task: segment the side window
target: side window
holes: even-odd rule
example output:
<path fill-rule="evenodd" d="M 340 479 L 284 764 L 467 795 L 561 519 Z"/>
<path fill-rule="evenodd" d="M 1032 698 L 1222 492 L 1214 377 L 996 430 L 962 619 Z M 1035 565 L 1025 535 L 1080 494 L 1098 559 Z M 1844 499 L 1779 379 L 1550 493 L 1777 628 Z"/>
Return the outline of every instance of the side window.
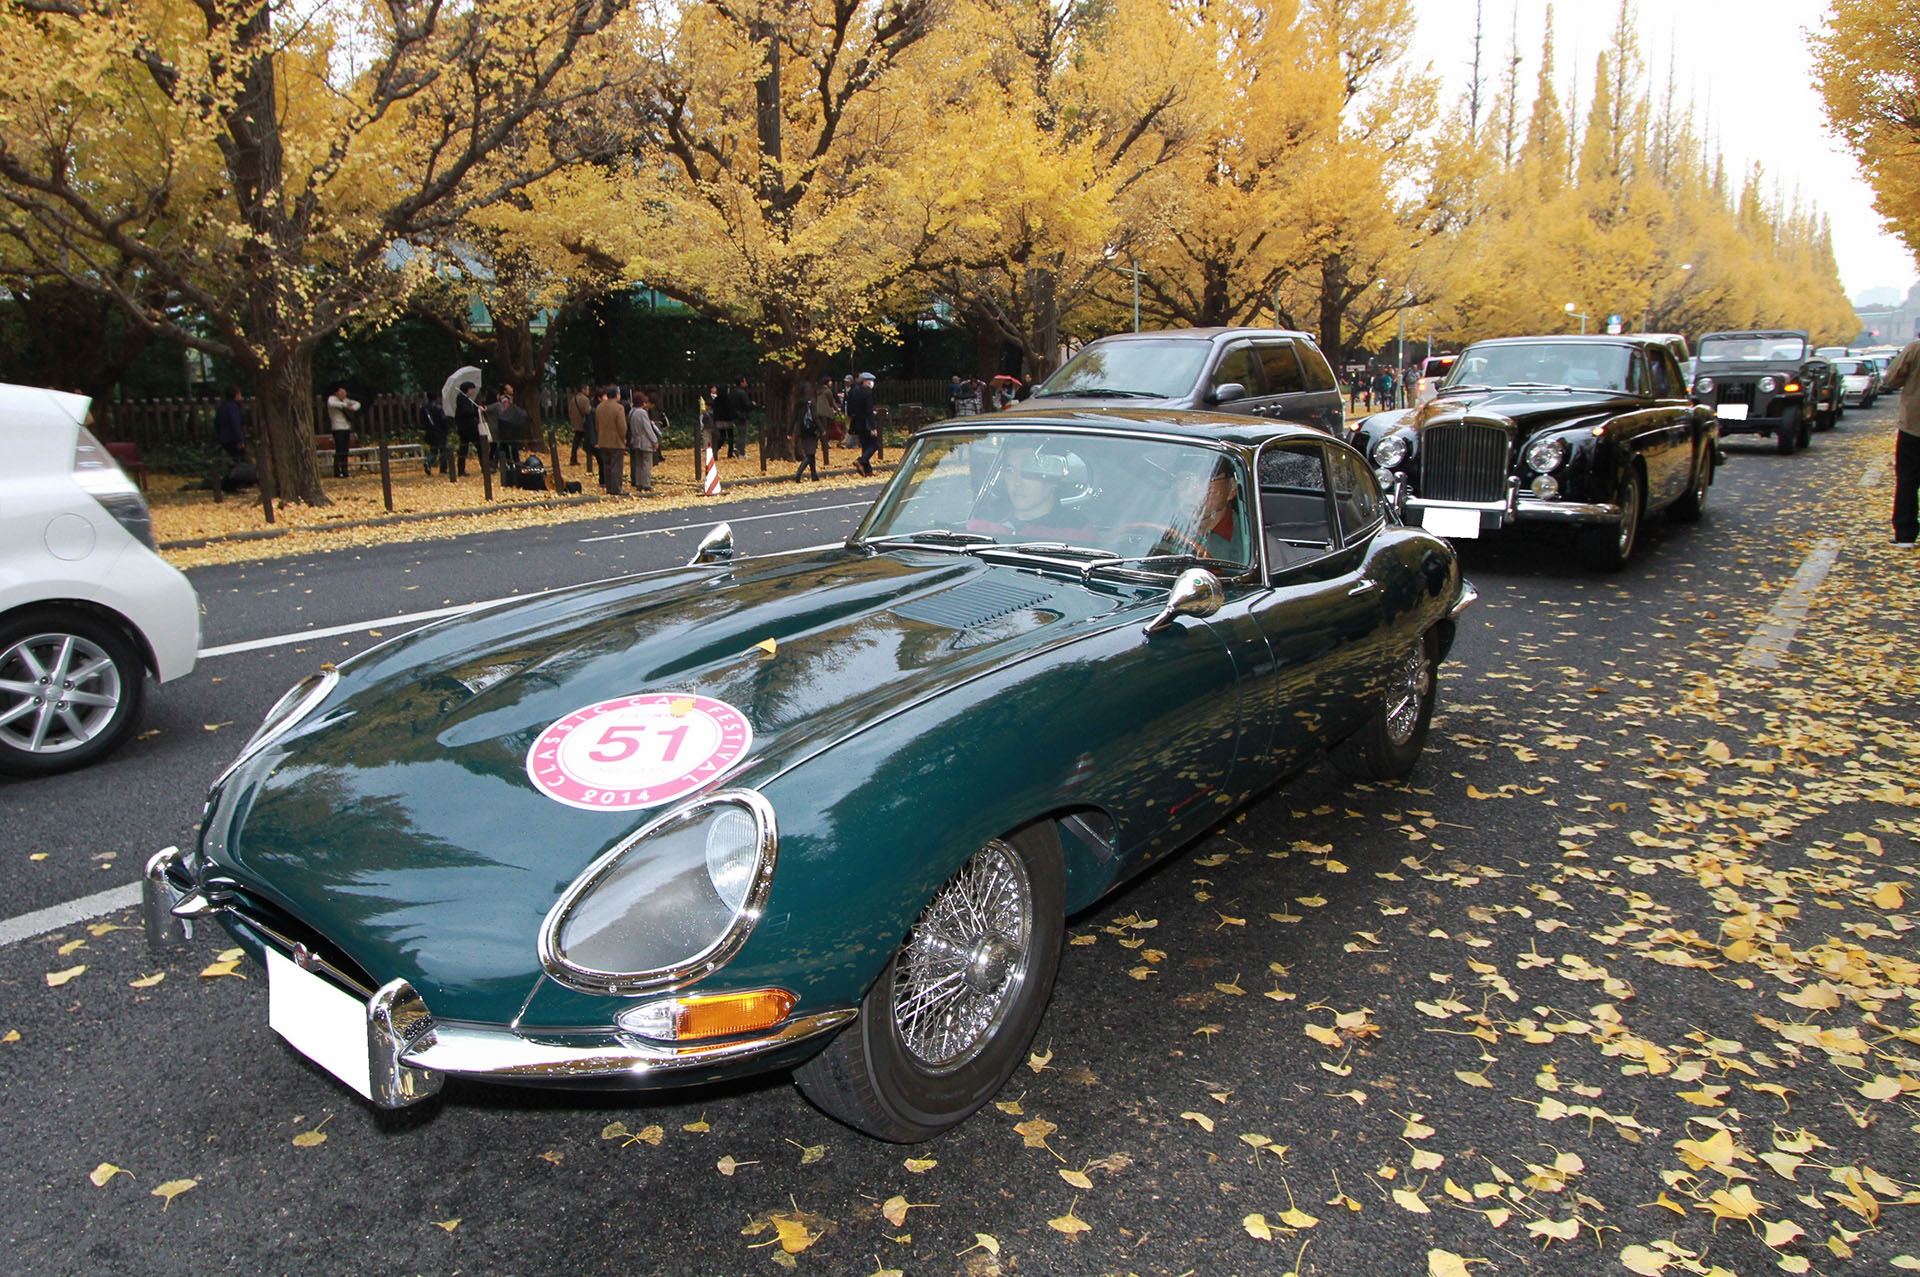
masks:
<path fill-rule="evenodd" d="M 1303 373 L 1305 388 L 1310 391 L 1330 391 L 1336 388 L 1334 376 L 1328 362 L 1318 347 L 1306 342 L 1297 342 L 1296 347 Z"/>
<path fill-rule="evenodd" d="M 1267 385 L 1267 393 L 1271 395 L 1298 393 L 1304 389 L 1299 360 L 1291 343 L 1283 341 L 1269 344 L 1262 344 L 1258 347 Z"/>
<path fill-rule="evenodd" d="M 1637 350 L 1632 356 L 1629 370 L 1627 391 L 1639 395 L 1650 395 L 1651 391 L 1645 358 Z"/>
<path fill-rule="evenodd" d="M 1312 444 L 1294 445 L 1271 445 L 1262 452 L 1258 464 L 1263 543 L 1271 573 L 1326 555 L 1335 542 L 1327 496 L 1325 450 Z"/>
<path fill-rule="evenodd" d="M 1334 501 L 1343 545 L 1352 545 L 1380 525 L 1383 517 L 1383 504 L 1376 479 L 1359 456 L 1346 449 L 1329 449 Z"/>
<path fill-rule="evenodd" d="M 1240 383 L 1249 396 L 1265 393 L 1259 365 L 1252 346 L 1243 344 L 1228 350 L 1217 365 L 1209 383 L 1209 389 L 1215 390 L 1228 383 Z"/>
<path fill-rule="evenodd" d="M 1676 393 L 1670 369 L 1670 362 L 1664 350 L 1650 349 L 1648 354 L 1653 396 L 1660 399 L 1673 398 Z"/>

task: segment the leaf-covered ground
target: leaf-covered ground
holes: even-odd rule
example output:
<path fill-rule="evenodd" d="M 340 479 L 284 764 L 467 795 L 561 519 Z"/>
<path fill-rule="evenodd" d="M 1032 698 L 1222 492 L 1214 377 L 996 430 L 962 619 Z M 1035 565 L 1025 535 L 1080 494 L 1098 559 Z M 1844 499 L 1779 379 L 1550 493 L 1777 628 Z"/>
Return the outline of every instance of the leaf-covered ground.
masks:
<path fill-rule="evenodd" d="M 13 1259 L 33 1271 L 204 1271 L 211 1253 L 244 1270 L 347 1271 L 342 1248 L 385 1256 L 388 1271 L 964 1273 L 1853 1273 L 1920 1269 L 1920 849 L 1919 552 L 1884 545 L 1888 434 L 1855 416 L 1800 458 L 1740 451 L 1698 528 L 1652 527 L 1642 557 L 1616 579 L 1584 575 L 1535 545 L 1471 546 L 1467 566 L 1488 590 L 1443 675 L 1443 712 L 1412 785 L 1348 787 L 1322 767 L 1293 780 L 1070 928 L 1057 995 L 1029 1061 L 998 1100 L 950 1135 L 907 1149 L 863 1139 L 817 1114 L 781 1081 L 652 1096 L 569 1096 L 451 1084 L 436 1110 L 382 1122 L 271 1038 L 262 983 L 213 942 L 172 963 L 145 959 L 136 932 L 74 927 L 0 955 L 0 1064 L 34 1101 L 0 1118 L 5 1199 L 25 1222 Z M 168 1026 L 144 1056 L 173 1079 L 198 1078 L 184 1102 L 126 1104 L 104 1128 L 84 1079 L 125 1077 L 123 1025 Z M 1838 557 L 1779 668 L 1739 665 L 1742 651 L 1810 552 L 1828 543 Z M 79 1196 L 85 1218 L 56 1226 L 46 1202 Z"/>

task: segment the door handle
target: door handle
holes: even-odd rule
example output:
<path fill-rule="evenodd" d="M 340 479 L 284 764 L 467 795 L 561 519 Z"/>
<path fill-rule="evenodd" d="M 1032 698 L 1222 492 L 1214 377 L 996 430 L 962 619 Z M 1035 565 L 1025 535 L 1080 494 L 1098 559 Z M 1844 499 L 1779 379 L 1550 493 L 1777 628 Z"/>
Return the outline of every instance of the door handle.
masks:
<path fill-rule="evenodd" d="M 1349 597 L 1360 595 L 1377 587 L 1377 582 L 1369 578 L 1363 577 L 1348 590 Z"/>

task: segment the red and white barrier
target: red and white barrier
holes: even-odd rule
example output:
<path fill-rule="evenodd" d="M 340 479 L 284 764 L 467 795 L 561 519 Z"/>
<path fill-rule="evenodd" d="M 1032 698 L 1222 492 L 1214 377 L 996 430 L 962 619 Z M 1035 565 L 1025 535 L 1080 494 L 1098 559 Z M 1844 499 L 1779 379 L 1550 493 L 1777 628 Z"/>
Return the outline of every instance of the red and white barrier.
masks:
<path fill-rule="evenodd" d="M 721 495 L 722 491 L 716 457 L 712 448 L 708 447 L 703 450 L 703 481 L 702 490 L 704 495 L 711 496 Z"/>

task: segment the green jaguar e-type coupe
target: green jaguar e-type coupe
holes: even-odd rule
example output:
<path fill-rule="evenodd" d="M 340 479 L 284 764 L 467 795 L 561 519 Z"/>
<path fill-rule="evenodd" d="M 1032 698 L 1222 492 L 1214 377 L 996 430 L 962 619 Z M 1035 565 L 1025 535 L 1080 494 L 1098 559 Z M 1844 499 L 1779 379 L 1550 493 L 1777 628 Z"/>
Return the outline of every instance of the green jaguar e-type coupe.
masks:
<path fill-rule="evenodd" d="M 556 591 L 436 623 L 318 673 L 290 691 L 213 789 L 196 848 L 155 857 L 146 870 L 146 926 L 161 945 L 210 917 L 266 966 L 271 1027 L 377 1106 L 400 1107 L 431 1096 L 449 1076 L 527 1085 L 657 1087 L 790 1068 L 807 1097 L 835 1117 L 884 1140 L 919 1141 L 956 1124 L 996 1094 L 1025 1053 L 1051 994 L 1066 919 L 1322 753 L 1361 777 L 1404 776 L 1420 754 L 1457 615 L 1475 597 L 1446 541 L 1394 521 L 1361 454 L 1317 431 L 1255 418 L 1118 412 L 1007 412 L 923 430 L 854 536 L 828 549 L 738 558 L 722 526 L 686 567 Z"/>

